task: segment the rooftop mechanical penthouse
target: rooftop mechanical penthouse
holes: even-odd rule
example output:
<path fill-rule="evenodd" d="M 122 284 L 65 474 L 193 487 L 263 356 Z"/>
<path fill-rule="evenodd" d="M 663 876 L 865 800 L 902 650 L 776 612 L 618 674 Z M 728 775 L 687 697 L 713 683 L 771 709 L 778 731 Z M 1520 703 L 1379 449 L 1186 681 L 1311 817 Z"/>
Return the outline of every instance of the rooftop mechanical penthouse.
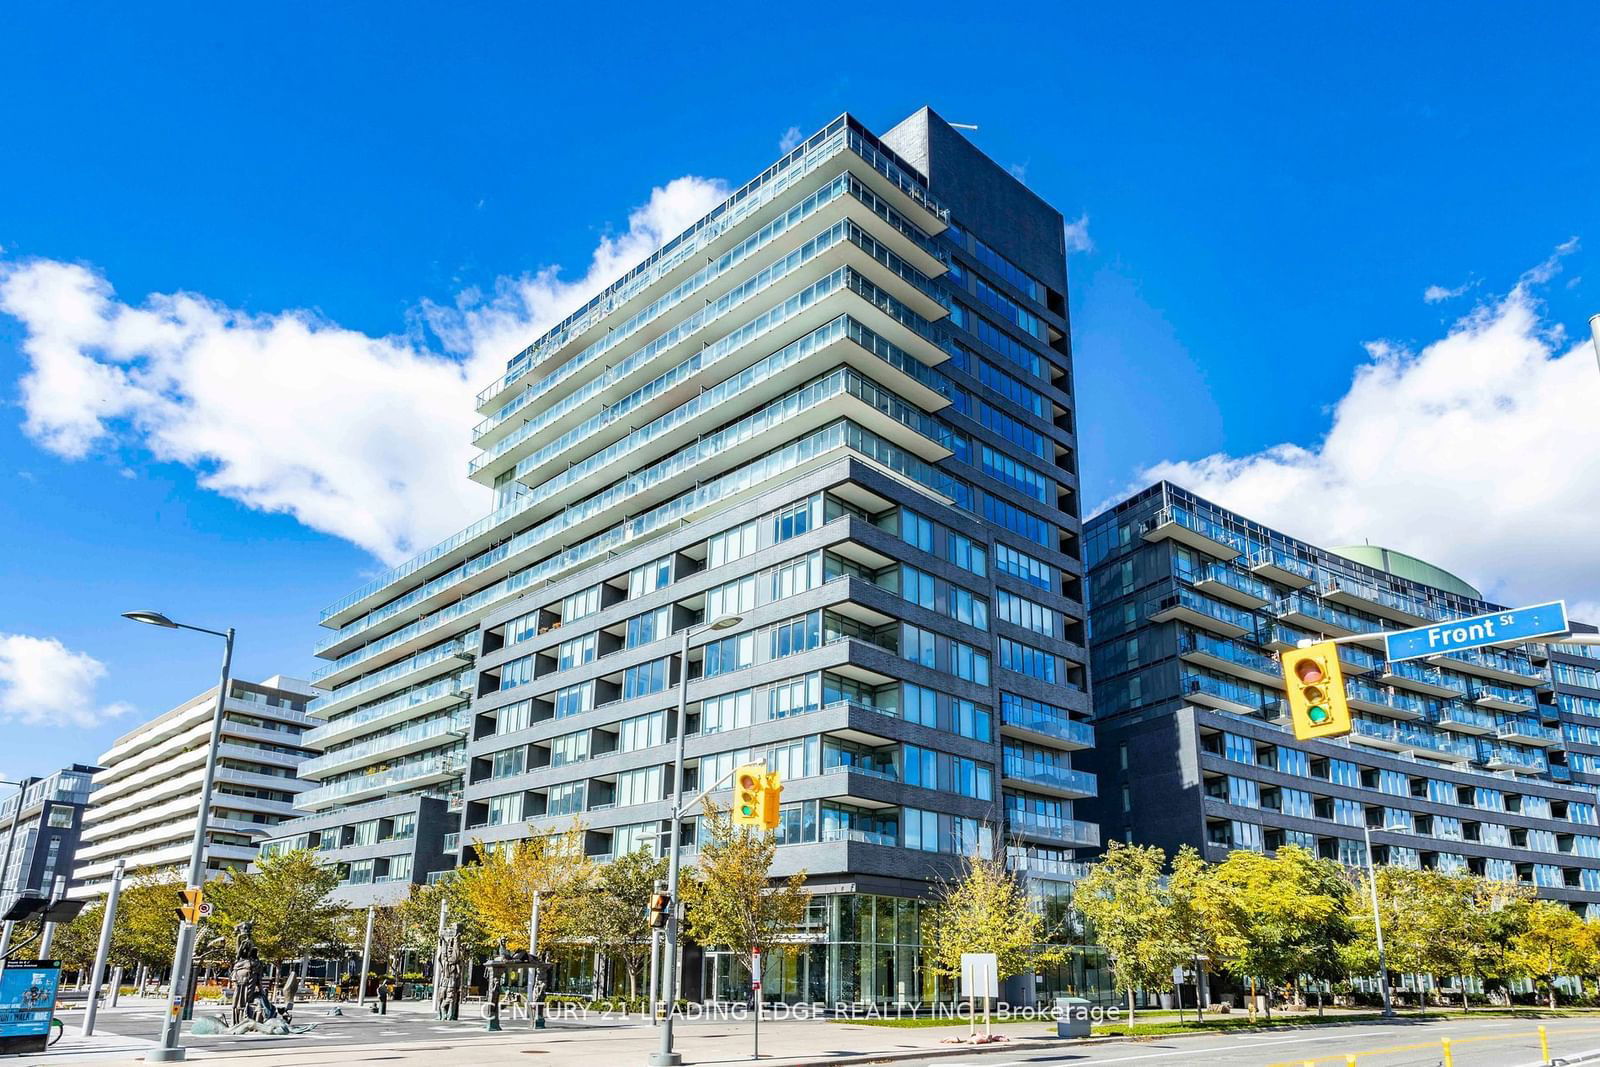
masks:
<path fill-rule="evenodd" d="M 1058 895 L 1100 833 L 1074 809 L 1097 785 L 1073 760 L 1094 743 L 1086 678 L 1077 464 L 1062 216 L 926 109 L 879 137 L 847 115 L 830 123 L 523 351 L 480 394 L 471 477 L 496 491 L 493 513 L 326 609 L 311 742 L 325 750 L 299 772 L 318 783 L 297 802 L 308 813 L 272 846 L 313 845 L 342 867 L 350 900 L 371 900 L 474 859 L 477 848 L 582 821 L 596 858 L 661 847 L 668 807 L 677 685 L 688 685 L 686 790 L 694 791 L 750 757 L 764 756 L 786 783 L 775 876 L 805 869 L 816 897 L 802 942 L 769 960 L 768 998 L 918 1002 L 932 992 L 916 933 L 929 880 L 970 849 L 1007 850 L 1039 901 Z M 734 997 L 742 980 L 724 953 L 690 948 L 684 995 Z M 1099 961 L 1083 951 L 1036 989 L 1096 993 Z M 686 665 L 676 662 L 681 630 L 730 615 L 738 624 L 695 637 Z M 575 953 L 562 978 L 586 990 L 585 954 Z"/>

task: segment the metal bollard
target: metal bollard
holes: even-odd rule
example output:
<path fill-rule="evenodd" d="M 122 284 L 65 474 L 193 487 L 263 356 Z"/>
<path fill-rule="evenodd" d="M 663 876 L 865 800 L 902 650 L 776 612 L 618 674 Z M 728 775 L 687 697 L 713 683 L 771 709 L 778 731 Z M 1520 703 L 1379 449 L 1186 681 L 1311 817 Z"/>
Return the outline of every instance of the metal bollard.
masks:
<path fill-rule="evenodd" d="M 1537 1027 L 1541 1048 L 1541 1063 L 1549 1065 L 1551 1063 L 1551 1059 L 1546 1028 L 1543 1024 Z"/>
<path fill-rule="evenodd" d="M 1453 1067 L 1453 1057 L 1451 1049 L 1451 1041 L 1447 1038 L 1441 1038 L 1442 1054 L 1442 1067 Z"/>

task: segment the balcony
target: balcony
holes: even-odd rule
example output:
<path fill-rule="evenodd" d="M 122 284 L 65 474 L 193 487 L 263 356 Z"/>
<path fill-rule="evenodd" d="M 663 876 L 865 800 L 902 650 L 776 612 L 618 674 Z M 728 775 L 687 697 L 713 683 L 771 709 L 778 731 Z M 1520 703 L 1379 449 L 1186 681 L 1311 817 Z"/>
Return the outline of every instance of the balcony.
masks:
<path fill-rule="evenodd" d="M 1089 864 L 1079 861 L 1011 854 L 1008 858 L 1008 866 L 1014 872 L 1026 878 L 1035 878 L 1060 881 L 1078 881 L 1087 876 L 1089 869 Z"/>
<path fill-rule="evenodd" d="M 1092 798 L 1097 794 L 1097 779 L 1093 773 L 1059 766 L 1043 761 L 1007 755 L 1003 761 L 1003 784 L 1015 787 L 1024 787 L 1054 795 L 1077 799 Z"/>
<path fill-rule="evenodd" d="M 1481 648 L 1452 653 L 1448 656 L 1432 657 L 1435 662 L 1509 686 L 1537 686 L 1547 684 L 1548 680 L 1542 670 L 1534 665 L 1530 657 L 1523 653 L 1513 653 L 1491 648 Z"/>
<path fill-rule="evenodd" d="M 1485 768 L 1491 770 L 1508 770 L 1515 773 L 1534 774 L 1546 773 L 1548 762 L 1543 752 L 1523 749 L 1504 744 L 1484 743 L 1479 755 Z"/>
<path fill-rule="evenodd" d="M 1393 663 L 1381 661 L 1378 666 L 1379 680 L 1386 685 L 1397 685 L 1431 695 L 1448 698 L 1459 698 L 1465 695 L 1465 688 L 1456 685 L 1436 667 L 1431 667 L 1411 661 Z"/>
<path fill-rule="evenodd" d="M 1543 748 L 1558 747 L 1562 745 L 1561 734 L 1555 729 L 1525 718 L 1512 718 L 1504 721 L 1495 729 L 1495 736 L 1500 740 L 1535 746 Z"/>
<path fill-rule="evenodd" d="M 457 639 L 419 652 L 370 675 L 355 680 L 326 696 L 312 702 L 309 711 L 314 717 L 329 718 L 364 701 L 380 699 L 425 679 L 427 673 L 456 668 L 472 662 L 475 658 L 464 639 Z"/>
<path fill-rule="evenodd" d="M 1005 701 L 1002 705 L 1001 728 L 1003 733 L 1018 733 L 1037 736 L 1069 750 L 1080 750 L 1094 747 L 1094 731 L 1091 724 L 1019 707 Z"/>
<path fill-rule="evenodd" d="M 1327 575 L 1318 592 L 1325 600 L 1370 612 L 1375 612 L 1411 625 L 1436 621 L 1444 615 L 1441 610 L 1421 600 L 1387 589 L 1361 582 L 1349 577 L 1338 575 Z"/>
<path fill-rule="evenodd" d="M 1397 719 L 1416 720 L 1424 718 L 1429 710 L 1429 703 L 1423 699 L 1393 688 L 1377 686 L 1358 678 L 1346 679 L 1346 695 L 1351 707 Z"/>
<path fill-rule="evenodd" d="M 1177 620 L 1230 637 L 1240 637 L 1256 631 L 1256 619 L 1251 613 L 1210 600 L 1188 586 L 1179 585 L 1166 594 L 1147 602 L 1146 615 L 1151 621 L 1162 622 Z"/>
<path fill-rule="evenodd" d="M 1385 628 L 1378 621 L 1327 603 L 1311 594 L 1300 592 L 1282 598 L 1270 611 L 1280 619 L 1308 629 L 1317 634 L 1343 636 L 1381 632 Z"/>
<path fill-rule="evenodd" d="M 1203 675 L 1185 674 L 1181 681 L 1182 690 L 1189 702 L 1243 715 L 1259 716 L 1270 698 L 1255 688 Z"/>
<path fill-rule="evenodd" d="M 1351 741 L 1395 752 L 1405 752 L 1411 747 L 1398 739 L 1396 722 L 1375 721 L 1363 718 L 1352 718 Z"/>
<path fill-rule="evenodd" d="M 308 812 L 341 801 L 354 801 L 358 799 L 371 799 L 374 795 L 401 789 L 413 789 L 424 785 L 441 783 L 460 775 L 466 762 L 464 753 L 433 757 L 338 781 L 302 792 L 296 799 L 296 807 Z"/>
<path fill-rule="evenodd" d="M 1246 546 L 1245 538 L 1223 526 L 1180 507 L 1166 507 L 1145 522 L 1141 534 L 1142 539 L 1151 542 L 1171 539 L 1221 559 L 1230 560 L 1241 555 Z"/>
<path fill-rule="evenodd" d="M 1398 721 L 1395 725 L 1395 737 L 1412 751 L 1421 752 L 1457 763 L 1466 763 L 1477 755 L 1477 743 L 1471 739 L 1456 736 L 1423 724 Z"/>
<path fill-rule="evenodd" d="M 1010 832 L 1029 838 L 1072 847 L 1098 847 L 1100 843 L 1099 825 L 1060 817 L 1015 809 L 1008 809 L 1005 814 Z"/>
<path fill-rule="evenodd" d="M 1480 683 L 1473 686 L 1469 695 L 1471 700 L 1480 706 L 1508 712 L 1519 712 L 1536 710 L 1538 703 L 1537 698 L 1531 689 L 1516 689 L 1493 683 Z"/>
<path fill-rule="evenodd" d="M 1266 583 L 1255 577 L 1237 570 L 1226 564 L 1213 564 L 1194 583 L 1195 588 L 1206 595 L 1251 609 L 1267 606 L 1275 596 Z"/>
<path fill-rule="evenodd" d="M 402 693 L 395 697 L 318 726 L 305 732 L 299 742 L 311 748 L 325 748 L 329 744 L 378 729 L 396 722 L 418 717 L 469 698 L 472 694 L 469 683 L 462 679 L 453 677 Z"/>
<path fill-rule="evenodd" d="M 453 738 L 465 739 L 471 720 L 471 715 L 464 710 L 450 716 L 408 726 L 329 752 L 301 763 L 298 770 L 299 777 L 316 780 L 375 761 L 387 761 L 438 746 Z"/>
<path fill-rule="evenodd" d="M 447 854 L 452 854 L 460 852 L 461 840 L 461 833 L 458 831 L 446 833 L 443 837 L 442 851 Z"/>
<path fill-rule="evenodd" d="M 1497 725 L 1493 716 L 1477 708 L 1455 701 L 1441 703 L 1438 716 L 1438 724 L 1459 733 L 1475 735 L 1489 735 L 1495 732 Z"/>
<path fill-rule="evenodd" d="M 1223 640 L 1202 633 L 1187 631 L 1179 634 L 1179 653 L 1182 660 L 1253 681 L 1274 684 L 1280 683 L 1282 675 L 1279 661 L 1274 657 L 1235 641 Z"/>
<path fill-rule="evenodd" d="M 1296 648 L 1300 640 L 1315 640 L 1318 635 L 1276 622 L 1271 622 L 1261 626 L 1256 635 L 1256 642 L 1262 646 L 1277 652 L 1281 652 Z"/>
<path fill-rule="evenodd" d="M 1314 584 L 1316 571 L 1312 563 L 1275 549 L 1263 548 L 1254 553 L 1249 560 L 1250 572 L 1260 577 L 1297 590 Z"/>
<path fill-rule="evenodd" d="M 825 827 L 820 832 L 819 839 L 823 842 L 844 842 L 896 847 L 899 843 L 896 834 L 843 827 Z"/>

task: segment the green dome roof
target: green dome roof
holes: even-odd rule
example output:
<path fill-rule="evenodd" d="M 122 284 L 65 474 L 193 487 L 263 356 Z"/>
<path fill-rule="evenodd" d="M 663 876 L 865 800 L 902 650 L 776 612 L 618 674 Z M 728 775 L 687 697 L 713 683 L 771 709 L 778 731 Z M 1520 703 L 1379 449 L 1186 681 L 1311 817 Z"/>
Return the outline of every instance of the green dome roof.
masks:
<path fill-rule="evenodd" d="M 1413 581 L 1479 600 L 1484 599 L 1480 591 L 1460 578 L 1427 562 L 1401 552 L 1373 545 L 1334 547 L 1328 551 L 1358 563 Z"/>

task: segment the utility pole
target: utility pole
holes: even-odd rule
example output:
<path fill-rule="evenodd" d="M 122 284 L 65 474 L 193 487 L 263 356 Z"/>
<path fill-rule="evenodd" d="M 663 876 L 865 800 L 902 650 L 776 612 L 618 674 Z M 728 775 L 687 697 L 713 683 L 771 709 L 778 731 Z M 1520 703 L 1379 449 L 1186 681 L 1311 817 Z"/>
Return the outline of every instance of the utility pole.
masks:
<path fill-rule="evenodd" d="M 52 946 L 57 924 L 52 921 L 44 922 L 37 958 L 42 959 L 48 959 Z M 54 886 L 49 900 L 51 907 L 65 896 L 67 880 L 65 876 L 57 875 L 54 881 Z"/>
<path fill-rule="evenodd" d="M 125 860 L 119 858 L 115 865 L 104 914 L 84 1017 L 80 1032 L 83 1037 L 92 1036 L 95 1023 L 103 973 L 108 961 L 125 867 Z M 114 1005 L 120 980 L 120 967 L 118 975 L 114 976 L 110 999 Z"/>
<path fill-rule="evenodd" d="M 374 929 L 375 911 L 375 905 L 369 905 L 367 917 L 361 967 L 357 982 L 357 1008 L 364 1006 L 365 988 L 367 976 L 370 966 Z"/>

